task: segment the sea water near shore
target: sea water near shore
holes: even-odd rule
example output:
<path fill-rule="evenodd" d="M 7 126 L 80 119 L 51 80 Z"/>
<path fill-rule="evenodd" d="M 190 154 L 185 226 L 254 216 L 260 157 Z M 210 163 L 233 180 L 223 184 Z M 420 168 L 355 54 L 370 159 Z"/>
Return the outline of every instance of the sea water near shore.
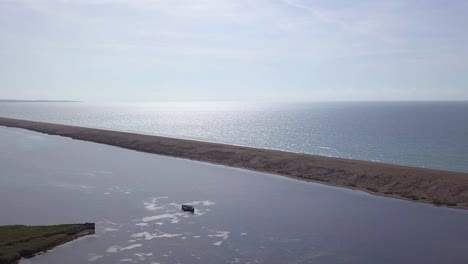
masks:
<path fill-rule="evenodd" d="M 468 102 L 350 102 L 306 103 L 269 103 L 199 102 L 195 103 L 138 103 L 104 104 L 78 103 L 0 103 L 0 116 L 29 120 L 133 132 L 222 143 L 283 150 L 336 157 L 356 159 L 455 171 L 468 172 Z"/>
<path fill-rule="evenodd" d="M 22 264 L 63 263 L 203 263 L 441 263 L 463 264 L 468 260 L 468 211 L 446 208 L 371 195 L 363 192 L 290 179 L 268 174 L 138 152 L 105 145 L 37 133 L 20 129 L 0 127 L 0 207 L 1 211 L 0 224 L 49 224 L 83 222 L 96 222 L 96 234 L 57 248 L 45 254 L 21 262 Z M 180 203 L 194 204 L 197 212 L 193 215 L 181 212 Z"/>

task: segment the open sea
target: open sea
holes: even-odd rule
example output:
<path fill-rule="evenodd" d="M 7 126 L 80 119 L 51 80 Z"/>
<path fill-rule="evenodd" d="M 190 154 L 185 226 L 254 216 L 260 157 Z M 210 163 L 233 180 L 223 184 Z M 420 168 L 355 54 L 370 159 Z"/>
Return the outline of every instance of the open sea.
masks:
<path fill-rule="evenodd" d="M 336 157 L 373 161 L 455 171 L 468 172 L 468 102 L 333 102 L 311 103 L 245 103 L 223 102 L 197 102 L 195 103 L 138 103 L 104 104 L 78 103 L 0 103 L 0 116 L 38 121 L 158 135 L 172 137 L 290 151 Z"/>

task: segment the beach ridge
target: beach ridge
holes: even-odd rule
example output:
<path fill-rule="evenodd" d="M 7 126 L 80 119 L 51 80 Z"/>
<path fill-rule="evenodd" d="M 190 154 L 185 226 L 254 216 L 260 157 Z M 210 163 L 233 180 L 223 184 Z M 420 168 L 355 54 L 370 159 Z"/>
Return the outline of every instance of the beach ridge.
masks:
<path fill-rule="evenodd" d="M 211 163 L 275 174 L 332 185 L 357 189 L 381 195 L 459 208 L 468 208 L 468 173 L 445 171 L 365 161 L 320 156 L 282 151 L 181 139 L 116 131 L 39 122 L 0 117 L 0 126 L 20 128 L 52 135 L 56 135 L 115 146 L 138 151 Z"/>

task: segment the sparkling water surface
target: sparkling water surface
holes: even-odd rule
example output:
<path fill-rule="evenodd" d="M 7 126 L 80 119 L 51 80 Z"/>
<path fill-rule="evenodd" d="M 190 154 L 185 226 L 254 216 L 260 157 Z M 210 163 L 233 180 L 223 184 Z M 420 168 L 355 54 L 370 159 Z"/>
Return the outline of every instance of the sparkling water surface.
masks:
<path fill-rule="evenodd" d="M 198 103 L 151 103 L 105 104 L 75 103 L 8 103 L 0 104 L 0 116 L 56 123 L 108 129 L 232 144 L 291 151 L 337 157 L 357 159 L 457 171 L 468 172 L 468 102 L 339 102 L 317 103 L 269 103 L 196 102 Z"/>
<path fill-rule="evenodd" d="M 338 263 L 468 263 L 468 211 L 444 208 L 425 204 L 370 195 L 363 192 L 295 180 L 284 177 L 132 151 L 104 145 L 47 135 L 19 129 L 0 127 L 0 211 L 0 224 L 53 224 L 83 222 L 97 222 L 96 235 L 85 237 L 28 260 L 21 261 L 21 264 L 64 263 L 76 264 L 89 263 L 113 264 L 118 263 Z M 184 213 L 179 209 L 182 203 L 193 204 L 196 209 L 195 214 Z"/>

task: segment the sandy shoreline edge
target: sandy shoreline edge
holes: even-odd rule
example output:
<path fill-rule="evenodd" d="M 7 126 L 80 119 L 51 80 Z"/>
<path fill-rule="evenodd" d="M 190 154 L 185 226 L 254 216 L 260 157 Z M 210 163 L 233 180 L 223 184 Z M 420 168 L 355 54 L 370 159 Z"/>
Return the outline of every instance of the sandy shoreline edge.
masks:
<path fill-rule="evenodd" d="M 320 182 L 331 185 L 358 189 L 376 194 L 459 208 L 468 208 L 468 173 L 444 171 L 380 163 L 337 158 L 247 147 L 197 141 L 98 129 L 23 120 L 0 117 L 0 126 L 20 128 L 52 135 L 56 135 L 115 146 L 138 151 L 211 163 L 275 174 L 306 180 Z"/>

